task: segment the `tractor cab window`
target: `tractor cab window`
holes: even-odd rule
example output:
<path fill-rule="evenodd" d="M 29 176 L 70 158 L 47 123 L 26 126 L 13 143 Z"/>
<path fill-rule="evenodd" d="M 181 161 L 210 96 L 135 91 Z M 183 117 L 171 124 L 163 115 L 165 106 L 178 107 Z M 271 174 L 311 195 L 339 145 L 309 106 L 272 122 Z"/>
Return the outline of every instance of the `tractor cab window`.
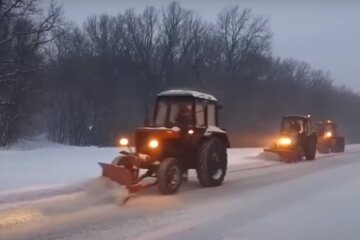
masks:
<path fill-rule="evenodd" d="M 159 101 L 158 103 L 156 115 L 154 123 L 155 126 L 164 126 L 166 122 L 167 110 L 168 106 L 167 106 L 166 102 L 162 101 Z"/>
<path fill-rule="evenodd" d="M 192 101 L 189 99 L 178 99 L 165 99 L 159 100 L 157 106 L 157 110 L 155 114 L 154 123 L 155 127 L 160 127 L 164 126 L 168 127 L 172 127 L 176 126 L 182 128 L 186 128 L 192 125 L 193 120 L 192 119 Z"/>
<path fill-rule="evenodd" d="M 324 131 L 331 131 L 335 129 L 335 127 L 333 125 L 329 124 L 328 124 L 324 126 Z"/>
<path fill-rule="evenodd" d="M 218 125 L 216 123 L 216 105 L 213 103 L 209 103 L 207 106 L 207 117 L 208 125 L 210 126 L 214 126 Z"/>
<path fill-rule="evenodd" d="M 183 103 L 179 104 L 175 104 L 171 105 L 169 117 L 169 121 L 170 123 L 174 123 L 174 125 L 179 127 L 182 128 L 186 128 L 192 125 L 192 107 L 191 103 Z"/>
<path fill-rule="evenodd" d="M 319 133 L 323 133 L 327 132 L 336 131 L 336 127 L 332 124 L 319 124 L 317 128 L 317 130 Z"/>
<path fill-rule="evenodd" d="M 198 126 L 205 126 L 205 105 L 203 101 L 197 101 L 195 107 L 196 124 Z"/>
<path fill-rule="evenodd" d="M 306 128 L 304 120 L 300 119 L 285 119 L 283 123 L 282 130 L 286 132 L 293 132 L 302 133 L 307 130 L 306 129 Z"/>

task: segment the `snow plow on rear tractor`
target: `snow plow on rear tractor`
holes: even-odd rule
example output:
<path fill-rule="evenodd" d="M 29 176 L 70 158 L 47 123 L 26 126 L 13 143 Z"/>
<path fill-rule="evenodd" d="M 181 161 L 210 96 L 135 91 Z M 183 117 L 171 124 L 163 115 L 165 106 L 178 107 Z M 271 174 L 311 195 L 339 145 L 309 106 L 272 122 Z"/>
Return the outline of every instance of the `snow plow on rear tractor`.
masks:
<path fill-rule="evenodd" d="M 216 98 L 210 95 L 194 91 L 180 90 L 170 90 L 158 94 L 154 111 L 152 122 L 150 126 L 138 128 L 135 133 L 134 142 L 135 150 L 123 151 L 110 163 L 99 163 L 102 168 L 102 176 L 118 183 L 126 187 L 131 194 L 156 185 L 161 194 L 173 194 L 178 191 L 183 181 L 187 176 L 188 169 L 195 169 L 201 186 L 210 187 L 218 186 L 223 183 L 227 169 L 227 150 L 230 146 L 226 131 L 218 127 L 218 112 L 219 106 Z M 128 146 L 130 141 L 126 138 L 122 138 L 119 142 L 121 146 Z M 142 181 L 146 178 L 155 178 L 151 184 Z M 140 175 L 140 170 L 145 172 Z"/>
<path fill-rule="evenodd" d="M 302 115 L 289 115 L 282 118 L 280 132 L 279 136 L 270 148 L 263 149 L 266 152 L 271 152 L 276 154 L 284 161 L 289 163 L 293 162 L 297 162 L 301 160 L 305 157 L 306 160 L 314 160 L 316 155 L 317 138 L 316 133 L 312 131 L 312 126 L 311 119 L 310 115 L 306 116 Z"/>

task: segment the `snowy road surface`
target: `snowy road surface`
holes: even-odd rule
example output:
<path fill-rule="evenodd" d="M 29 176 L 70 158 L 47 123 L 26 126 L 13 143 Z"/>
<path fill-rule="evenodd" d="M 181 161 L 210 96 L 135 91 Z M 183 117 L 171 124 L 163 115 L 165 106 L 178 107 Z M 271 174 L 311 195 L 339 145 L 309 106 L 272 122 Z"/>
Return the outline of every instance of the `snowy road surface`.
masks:
<path fill-rule="evenodd" d="M 124 193 L 121 187 L 94 177 L 99 173 L 96 161 L 108 161 L 116 154 L 116 149 L 57 147 L 20 151 L 16 150 L 0 151 L 0 239 L 52 239 L 56 240 L 129 239 L 246 239 L 254 240 L 271 239 L 277 240 L 288 239 L 317 239 L 335 240 L 342 239 L 360 239 L 360 146 L 350 145 L 345 154 L 318 155 L 317 161 L 292 164 L 283 164 L 260 156 L 261 149 L 229 149 L 230 167 L 225 184 L 216 188 L 200 188 L 193 174 L 189 183 L 185 184 L 177 195 L 169 196 L 160 196 L 154 188 L 131 199 L 124 207 L 120 205 Z"/>

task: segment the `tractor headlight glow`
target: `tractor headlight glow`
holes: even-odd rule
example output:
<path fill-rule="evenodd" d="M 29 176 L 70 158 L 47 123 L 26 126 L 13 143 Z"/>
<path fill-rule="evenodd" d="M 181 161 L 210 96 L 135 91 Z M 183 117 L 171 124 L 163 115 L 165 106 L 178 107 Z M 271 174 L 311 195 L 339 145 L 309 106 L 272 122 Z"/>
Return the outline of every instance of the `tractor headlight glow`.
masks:
<path fill-rule="evenodd" d="M 156 149 L 159 145 L 159 144 L 158 140 L 154 139 L 150 141 L 149 140 L 148 146 L 153 149 Z"/>
<path fill-rule="evenodd" d="M 283 137 L 279 139 L 278 142 L 279 145 L 288 145 L 292 144 L 292 139 L 288 137 Z"/>
<path fill-rule="evenodd" d="M 329 131 L 325 133 L 325 137 L 329 138 L 332 137 L 332 133 L 333 132 Z"/>
<path fill-rule="evenodd" d="M 127 146 L 129 144 L 129 140 L 126 138 L 122 138 L 119 140 L 119 144 L 122 146 Z"/>

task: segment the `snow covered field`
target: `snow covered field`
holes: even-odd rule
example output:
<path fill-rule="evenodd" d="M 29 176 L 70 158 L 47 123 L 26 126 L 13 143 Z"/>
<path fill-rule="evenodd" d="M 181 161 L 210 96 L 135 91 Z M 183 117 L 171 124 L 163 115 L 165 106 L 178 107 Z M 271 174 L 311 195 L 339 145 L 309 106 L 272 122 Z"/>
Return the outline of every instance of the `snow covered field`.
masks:
<path fill-rule="evenodd" d="M 100 169 L 96 162 L 103 161 L 108 162 L 117 155 L 118 148 L 72 147 L 53 144 L 13 148 L 9 150 L 0 150 L 0 239 L 162 239 L 172 238 L 177 239 L 343 239 L 360 239 L 360 231 L 358 227 L 360 220 L 360 193 L 357 189 L 360 183 L 360 145 L 347 146 L 347 152 L 342 154 L 319 155 L 316 161 L 293 164 L 283 164 L 261 154 L 261 149 L 229 149 L 229 171 L 224 185 L 217 188 L 200 188 L 192 172 L 189 183 L 183 186 L 179 194 L 171 196 L 160 196 L 154 188 L 133 198 L 124 206 L 119 204 L 124 196 L 123 188 L 99 178 Z"/>

